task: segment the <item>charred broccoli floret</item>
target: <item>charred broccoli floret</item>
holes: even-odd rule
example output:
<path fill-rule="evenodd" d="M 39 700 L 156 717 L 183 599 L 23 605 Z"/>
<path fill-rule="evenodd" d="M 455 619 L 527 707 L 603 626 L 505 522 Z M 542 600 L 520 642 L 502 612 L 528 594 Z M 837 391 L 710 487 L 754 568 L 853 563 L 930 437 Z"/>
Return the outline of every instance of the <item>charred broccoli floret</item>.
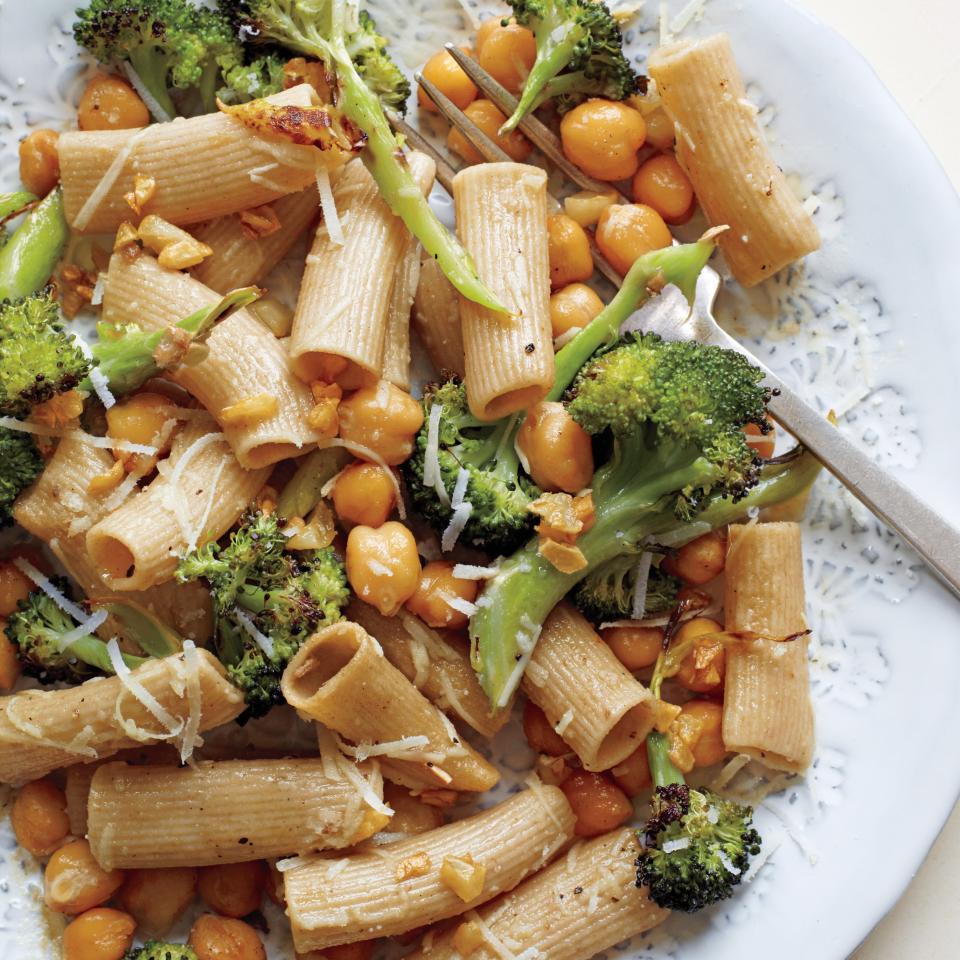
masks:
<path fill-rule="evenodd" d="M 16 499 L 43 471 L 44 464 L 31 435 L 0 427 L 0 527 L 8 525 L 12 522 L 11 510 Z"/>
<path fill-rule="evenodd" d="M 615 558 L 600 566 L 577 584 L 569 597 L 586 617 L 596 623 L 609 622 L 632 617 L 638 572 L 638 558 L 630 554 Z M 649 569 L 643 614 L 650 616 L 669 610 L 676 604 L 676 598 L 682 582 L 666 573 L 659 566 L 655 565 Z"/>
<path fill-rule="evenodd" d="M 124 960 L 198 960 L 197 954 L 190 946 L 152 940 L 147 942 L 141 947 L 132 948 L 124 955 Z"/>

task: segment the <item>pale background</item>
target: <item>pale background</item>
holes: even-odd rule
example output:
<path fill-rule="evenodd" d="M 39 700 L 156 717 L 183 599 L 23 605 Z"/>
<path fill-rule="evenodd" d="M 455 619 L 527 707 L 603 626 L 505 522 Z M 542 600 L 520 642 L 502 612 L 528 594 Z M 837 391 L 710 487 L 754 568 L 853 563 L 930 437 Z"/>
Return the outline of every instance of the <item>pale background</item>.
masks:
<path fill-rule="evenodd" d="M 955 94 L 960 85 L 960 48 L 955 41 L 960 29 L 960 3 L 956 0 L 915 0 L 905 5 L 902 0 L 799 0 L 799 4 L 844 35 L 869 61 L 932 148 L 955 185 L 960 191 L 960 114 Z M 905 895 L 854 954 L 852 960 L 955 960 L 960 954 L 960 810 L 958 806 Z M 895 830 L 886 838 L 877 838 L 879 842 L 895 842 Z M 905 812 L 910 802 L 904 793 Z M 899 186 L 909 191 L 909 182 Z"/>

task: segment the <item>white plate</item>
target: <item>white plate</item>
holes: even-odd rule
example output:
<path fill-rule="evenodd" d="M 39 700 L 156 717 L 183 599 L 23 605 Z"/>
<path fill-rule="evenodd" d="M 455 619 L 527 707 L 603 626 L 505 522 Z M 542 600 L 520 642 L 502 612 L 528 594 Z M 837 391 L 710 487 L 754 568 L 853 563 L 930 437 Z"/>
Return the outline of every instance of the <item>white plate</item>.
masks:
<path fill-rule="evenodd" d="M 823 408 L 843 411 L 840 428 L 960 524 L 956 490 L 960 461 L 945 401 L 955 387 L 960 351 L 952 289 L 960 253 L 960 202 L 929 151 L 865 62 L 838 36 L 782 0 L 709 0 L 703 20 L 688 27 L 688 34 L 727 30 L 764 117 L 779 161 L 787 171 L 803 171 L 796 183 L 801 195 L 817 194 L 824 247 L 805 266 L 747 296 L 733 288 L 725 294 L 721 312 L 737 332 L 752 339 L 761 357 Z M 820 481 L 805 532 L 819 750 L 809 781 L 767 801 L 759 817 L 768 846 L 780 845 L 758 877 L 731 901 L 693 919 L 675 917 L 651 936 L 608 952 L 619 958 L 683 957 L 740 960 L 773 951 L 782 960 L 846 957 L 906 887 L 960 793 L 960 758 L 951 737 L 960 722 L 960 607 L 916 567 L 916 560 L 830 481 Z M 28 122 L 67 123 L 77 87 L 71 42 L 59 28 L 70 23 L 71 0 L 5 0 L 0 15 L 0 184 L 14 183 L 16 142 Z M 402 39 L 394 48 L 412 69 L 464 24 L 455 0 L 378 0 L 369 4 L 385 34 Z M 8 832 L 0 828 L 0 955 L 25 960 L 53 954 L 41 949 L 35 896 L 17 865 Z M 628 32 L 632 51 L 639 54 L 656 40 L 655 3 Z"/>

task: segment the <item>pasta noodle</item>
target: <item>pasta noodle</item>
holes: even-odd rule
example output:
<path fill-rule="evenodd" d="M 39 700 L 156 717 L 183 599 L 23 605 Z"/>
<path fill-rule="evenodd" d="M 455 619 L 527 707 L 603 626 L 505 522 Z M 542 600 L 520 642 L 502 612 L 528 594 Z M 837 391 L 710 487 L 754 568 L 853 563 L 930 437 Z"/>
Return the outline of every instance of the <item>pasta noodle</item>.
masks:
<path fill-rule="evenodd" d="M 453 188 L 459 234 L 475 262 L 480 277 L 511 311 L 511 315 L 502 315 L 462 298 L 460 306 L 468 398 L 472 412 L 481 419 L 495 419 L 529 407 L 543 398 L 554 382 L 554 364 L 552 331 L 549 311 L 550 275 L 547 236 L 546 172 L 538 168 L 516 163 L 485 163 L 463 169 L 454 179 Z"/>
<path fill-rule="evenodd" d="M 434 259 L 429 257 L 422 261 L 420 277 L 414 302 L 412 319 L 413 327 L 433 365 L 438 371 L 456 374 L 461 377 L 465 376 L 464 349 L 460 313 L 459 296 Z"/>
<path fill-rule="evenodd" d="M 410 327 L 412 306 L 420 276 L 420 247 L 411 236 L 395 277 L 388 307 L 387 326 L 382 377 L 402 390 L 410 391 Z"/>

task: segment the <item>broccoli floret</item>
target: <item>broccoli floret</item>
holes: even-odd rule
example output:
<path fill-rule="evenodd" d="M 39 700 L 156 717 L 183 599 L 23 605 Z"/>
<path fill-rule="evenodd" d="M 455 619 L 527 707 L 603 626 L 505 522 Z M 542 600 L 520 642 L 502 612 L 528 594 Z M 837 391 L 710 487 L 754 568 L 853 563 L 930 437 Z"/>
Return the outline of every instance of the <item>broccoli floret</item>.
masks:
<path fill-rule="evenodd" d="M 124 956 L 124 960 L 199 960 L 198 956 L 192 948 L 186 945 L 151 940 L 146 942 L 142 947 L 131 948 Z"/>
<path fill-rule="evenodd" d="M 216 92 L 220 99 L 228 103 L 236 103 L 265 97 L 284 89 L 284 66 L 287 59 L 280 54 L 268 53 L 262 56 L 255 56 L 243 62 L 225 67 L 221 64 L 223 86 Z"/>
<path fill-rule="evenodd" d="M 458 541 L 495 553 L 510 551 L 530 535 L 535 519 L 527 507 L 541 492 L 523 472 L 514 445 L 517 421 L 510 419 L 489 423 L 478 420 L 469 411 L 465 386 L 455 379 L 427 389 L 424 399 L 424 424 L 418 434 L 414 453 L 404 466 L 411 496 L 426 520 L 441 534 L 449 524 L 454 512 L 450 502 L 462 469 L 470 474 L 463 500 L 473 508 Z M 436 406 L 442 407 L 437 428 L 440 481 L 447 496 L 439 496 L 438 481 L 424 482 L 425 470 L 429 479 L 428 455 L 432 430 L 431 412 Z"/>
<path fill-rule="evenodd" d="M 650 898 L 664 908 L 692 913 L 731 896 L 748 868 L 750 857 L 760 853 L 761 837 L 752 826 L 753 808 L 724 799 L 710 790 L 687 786 L 680 772 L 668 758 L 668 738 L 662 733 L 651 733 L 647 740 L 648 757 L 655 790 L 651 799 L 652 815 L 638 835 L 644 848 L 637 860 L 637 886 L 648 888 Z"/>
<path fill-rule="evenodd" d="M 375 20 L 365 11 L 360 9 L 358 19 L 358 29 L 347 37 L 347 50 L 358 72 L 366 84 L 377 96 L 383 104 L 402 114 L 406 112 L 408 99 L 411 92 L 410 82 L 390 57 L 387 51 L 388 40 L 377 32 Z"/>
<path fill-rule="evenodd" d="M 113 674 L 113 668 L 104 642 L 91 634 L 74 639 L 64 646 L 62 639 L 79 625 L 45 592 L 38 589 L 19 602 L 18 608 L 7 620 L 6 635 L 16 647 L 25 674 L 36 677 L 46 682 L 80 683 L 94 675 Z M 52 578 L 53 585 L 65 598 L 70 599 L 70 588 L 65 578 Z M 143 663 L 146 659 L 122 653 L 125 663 L 132 669 Z"/>
<path fill-rule="evenodd" d="M 11 512 L 15 499 L 43 472 L 44 463 L 31 436 L 25 433 L 0 427 L 0 528 L 13 522 Z"/>
<path fill-rule="evenodd" d="M 287 542 L 277 517 L 258 510 L 247 513 L 225 543 L 212 543 L 183 557 L 176 573 L 181 582 L 204 578 L 210 587 L 217 621 L 217 655 L 227 668 L 229 678 L 244 692 L 247 708 L 241 720 L 263 715 L 282 700 L 280 677 L 286 665 L 309 634 L 341 618 L 341 610 L 349 597 L 343 565 L 331 548 L 294 553 L 285 551 Z"/>
<path fill-rule="evenodd" d="M 622 101 L 638 89 L 638 77 L 623 52 L 621 31 L 606 4 L 597 0 L 509 0 L 518 23 L 531 29 L 536 39 L 537 55 L 514 113 L 501 128 L 501 132 L 513 131 L 526 115 L 548 99 L 556 98 L 561 109 L 566 110 L 590 96 Z"/>
<path fill-rule="evenodd" d="M 601 565 L 575 586 L 570 598 L 586 617 L 596 623 L 609 622 L 632 617 L 639 558 L 631 554 L 626 554 Z M 655 564 L 649 571 L 643 614 L 649 616 L 671 609 L 676 603 L 676 597 L 681 585 L 678 579 L 666 573 Z"/>
<path fill-rule="evenodd" d="M 0 302 L 0 414 L 16 416 L 26 416 L 35 405 L 77 386 L 89 371 L 91 365 L 72 336 L 66 332 L 60 321 L 58 304 L 48 290 L 16 300 Z"/>

